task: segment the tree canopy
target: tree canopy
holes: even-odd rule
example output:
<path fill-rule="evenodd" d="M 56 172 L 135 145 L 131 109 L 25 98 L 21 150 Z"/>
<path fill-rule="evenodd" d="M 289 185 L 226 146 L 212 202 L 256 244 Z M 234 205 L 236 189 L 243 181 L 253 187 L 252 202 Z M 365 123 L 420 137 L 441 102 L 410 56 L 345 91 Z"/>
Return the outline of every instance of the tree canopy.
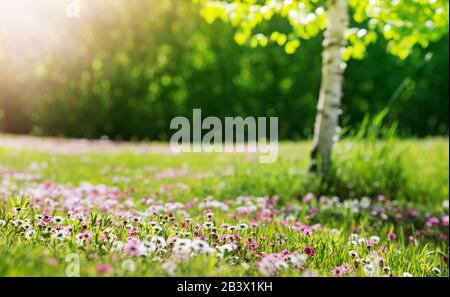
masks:
<path fill-rule="evenodd" d="M 387 48 L 390 53 L 404 59 L 410 54 L 414 46 L 418 44 L 423 47 L 427 47 L 431 41 L 436 41 L 444 34 L 448 32 L 449 6 L 448 0 L 349 0 L 353 22 L 346 32 L 346 38 L 349 44 L 343 53 L 344 60 L 353 59 L 363 59 L 367 45 L 377 40 L 380 35 L 388 41 Z M 293 54 L 301 44 L 303 40 L 311 39 L 325 29 L 327 14 L 327 1 L 321 0 L 231 0 L 227 1 L 205 0 L 193 0 L 202 4 L 201 14 L 207 22 L 211 23 L 218 19 L 229 23 L 236 28 L 235 41 L 242 45 L 248 42 L 251 47 L 266 46 L 270 41 L 283 46 L 287 54 Z M 269 34 L 264 34 L 258 30 L 260 24 L 269 21 L 277 15 L 287 19 L 292 28 L 291 32 L 284 32 L 274 31 Z"/>

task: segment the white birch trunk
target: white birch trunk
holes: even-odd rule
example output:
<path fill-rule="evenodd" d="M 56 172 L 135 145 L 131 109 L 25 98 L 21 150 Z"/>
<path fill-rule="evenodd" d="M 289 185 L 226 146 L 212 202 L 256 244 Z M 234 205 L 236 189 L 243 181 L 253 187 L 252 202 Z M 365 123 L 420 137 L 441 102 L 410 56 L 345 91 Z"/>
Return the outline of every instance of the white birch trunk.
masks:
<path fill-rule="evenodd" d="M 343 75 L 345 68 L 345 64 L 342 60 L 341 50 L 345 45 L 344 33 L 348 24 L 348 11 L 347 0 L 328 0 L 328 13 L 327 26 L 324 35 L 322 59 L 322 72 L 321 85 L 314 131 L 313 148 L 311 155 L 311 171 L 316 172 L 319 163 L 323 178 L 327 175 L 330 167 L 330 161 L 332 148 L 336 135 L 341 105 L 343 79 Z"/>

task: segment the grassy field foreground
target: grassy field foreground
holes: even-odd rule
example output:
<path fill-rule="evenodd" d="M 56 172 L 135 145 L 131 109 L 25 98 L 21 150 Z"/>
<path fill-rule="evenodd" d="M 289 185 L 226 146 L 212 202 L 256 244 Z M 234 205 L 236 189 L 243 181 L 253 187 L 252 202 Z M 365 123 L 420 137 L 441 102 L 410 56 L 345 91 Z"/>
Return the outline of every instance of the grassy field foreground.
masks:
<path fill-rule="evenodd" d="M 199 275 L 250 276 L 273 275 L 316 276 L 448 276 L 448 139 L 372 141 L 340 141 L 334 153 L 335 167 L 329 180 L 324 184 L 307 172 L 310 145 L 306 142 L 281 143 L 278 162 L 260 165 L 256 154 L 172 154 L 166 144 L 118 144 L 102 141 L 90 142 L 8 136 L 2 135 L 0 139 L 0 276 L 84 276 L 121 275 L 152 276 L 170 275 L 189 276 Z"/>

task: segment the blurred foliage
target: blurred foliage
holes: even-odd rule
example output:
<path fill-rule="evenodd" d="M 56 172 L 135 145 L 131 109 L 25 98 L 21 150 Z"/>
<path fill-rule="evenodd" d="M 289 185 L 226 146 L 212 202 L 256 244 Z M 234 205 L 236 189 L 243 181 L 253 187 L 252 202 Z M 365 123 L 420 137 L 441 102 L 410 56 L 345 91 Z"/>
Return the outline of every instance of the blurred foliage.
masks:
<path fill-rule="evenodd" d="M 448 0 L 375 0 L 371 1 L 361 0 L 348 0 L 352 22 L 344 35 L 349 44 L 343 53 L 344 60 L 363 58 L 366 50 L 366 46 L 376 41 L 379 33 L 388 41 L 387 48 L 390 53 L 404 59 L 409 55 L 416 44 L 427 47 L 431 41 L 435 41 L 448 32 L 449 18 L 449 11 Z M 272 0 L 192 0 L 202 5 L 201 14 L 209 24 L 218 19 L 229 23 L 238 30 L 235 35 L 236 42 L 242 45 L 248 41 L 252 47 L 260 46 L 265 47 L 271 41 L 285 48 L 286 54 L 293 54 L 299 47 L 303 40 L 309 40 L 317 35 L 326 28 L 329 15 L 328 6 L 331 2 L 324 0 L 286 0 L 282 1 Z M 260 24 L 271 21 L 276 15 L 288 20 L 292 30 L 286 33 L 274 30 L 270 35 L 258 32 Z"/>
<path fill-rule="evenodd" d="M 321 45 L 321 32 L 299 47 L 295 42 L 280 48 L 277 44 L 287 42 L 281 33 L 269 36 L 272 41 L 262 46 L 240 46 L 235 43 L 236 30 L 218 21 L 208 24 L 199 14 L 200 8 L 190 1 L 162 0 L 148 0 L 112 1 L 100 0 L 85 2 L 79 19 L 63 19 L 64 24 L 57 28 L 64 38 L 59 47 L 46 47 L 46 39 L 36 40 L 19 55 L 3 40 L 0 27 L 0 132 L 96 138 L 106 135 L 114 139 L 168 139 L 171 134 L 169 123 L 174 116 L 192 116 L 192 108 L 202 108 L 202 116 L 279 116 L 280 137 L 284 139 L 297 139 L 311 136 L 320 81 Z M 400 135 L 448 134 L 448 36 L 433 43 L 425 50 L 418 47 L 403 61 L 386 53 L 387 41 L 380 39 L 368 46 L 365 60 L 349 60 L 344 89 L 342 126 L 355 126 L 363 120 L 365 114 L 378 112 L 389 106 L 387 121 L 397 121 Z M 261 32 L 288 32 L 290 25 L 287 20 L 274 16 L 271 21 L 260 25 Z M 264 43 L 261 36 L 257 45 Z"/>

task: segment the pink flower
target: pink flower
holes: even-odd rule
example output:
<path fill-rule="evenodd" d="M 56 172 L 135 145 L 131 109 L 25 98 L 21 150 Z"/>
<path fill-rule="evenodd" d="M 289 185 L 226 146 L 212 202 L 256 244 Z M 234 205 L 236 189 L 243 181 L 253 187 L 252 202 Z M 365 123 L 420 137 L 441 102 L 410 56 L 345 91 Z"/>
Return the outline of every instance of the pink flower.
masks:
<path fill-rule="evenodd" d="M 447 227 L 449 226 L 449 216 L 447 215 L 443 217 L 442 216 L 441 222 L 442 220 L 442 226 Z"/>
<path fill-rule="evenodd" d="M 306 226 L 304 226 L 304 228 L 302 230 L 303 234 L 311 236 L 312 234 L 312 229 L 310 227 Z"/>
<path fill-rule="evenodd" d="M 268 208 L 272 208 L 273 207 L 273 203 L 271 201 L 267 200 L 264 202 L 265 207 Z"/>
<path fill-rule="evenodd" d="M 348 263 L 344 263 L 339 266 L 335 267 L 332 269 L 332 273 L 336 276 L 344 276 L 348 273 L 352 271 L 352 269 L 351 265 L 347 264 Z"/>
<path fill-rule="evenodd" d="M 415 218 L 417 215 L 418 214 L 416 210 L 410 209 L 408 211 L 408 216 L 413 217 L 411 218 Z"/>
<path fill-rule="evenodd" d="M 44 213 L 40 216 L 42 221 L 46 223 L 50 223 L 52 221 L 52 217 L 51 214 L 47 213 Z"/>
<path fill-rule="evenodd" d="M 303 198 L 303 202 L 308 203 L 312 201 L 314 197 L 314 195 L 313 194 L 309 192 L 309 193 L 306 194 Z"/>
<path fill-rule="evenodd" d="M 383 251 L 384 247 L 382 244 L 381 246 L 380 246 L 376 249 L 376 253 L 379 253 Z"/>
<path fill-rule="evenodd" d="M 90 254 L 88 255 L 88 259 L 92 259 L 90 260 L 95 259 L 99 256 L 95 253 Z"/>
<path fill-rule="evenodd" d="M 102 274 L 111 274 L 113 272 L 113 268 L 108 264 L 104 263 L 99 263 L 101 264 L 96 265 L 95 270 L 97 273 Z"/>
<path fill-rule="evenodd" d="M 142 244 L 140 240 L 133 238 L 126 243 L 126 244 L 124 248 L 124 252 L 129 256 L 134 257 L 138 257 L 141 255 L 142 249 Z"/>
<path fill-rule="evenodd" d="M 88 231 L 83 232 L 78 235 L 78 239 L 86 243 L 87 242 L 91 239 L 92 235 L 92 233 L 89 229 Z"/>
<path fill-rule="evenodd" d="M 388 233 L 387 238 L 388 236 L 388 240 L 393 241 L 395 241 L 397 239 L 397 235 L 393 232 L 389 232 L 391 233 Z"/>
<path fill-rule="evenodd" d="M 213 215 L 213 213 L 209 211 L 207 211 L 205 215 L 208 220 L 212 219 Z"/>
<path fill-rule="evenodd" d="M 385 201 L 385 199 L 386 199 L 384 195 L 378 195 L 377 198 L 378 201 Z"/>
<path fill-rule="evenodd" d="M 314 256 L 315 252 L 314 248 L 310 247 L 311 246 L 306 246 L 303 250 L 303 252 L 307 255 L 311 257 Z"/>
<path fill-rule="evenodd" d="M 280 225 L 284 227 L 288 227 L 289 224 L 288 223 L 286 220 L 281 220 L 279 223 Z"/>
<path fill-rule="evenodd" d="M 275 196 L 272 196 L 271 201 L 273 204 L 277 203 L 280 199 L 281 198 L 277 195 L 273 195 Z"/>
<path fill-rule="evenodd" d="M 271 210 L 266 208 L 257 212 L 256 217 L 257 220 L 263 220 L 268 221 L 272 220 L 276 213 L 274 210 Z"/>
<path fill-rule="evenodd" d="M 344 273 L 341 268 L 340 266 L 336 266 L 338 267 L 334 267 L 332 270 L 333 275 L 338 276 L 343 276 L 344 274 Z"/>
<path fill-rule="evenodd" d="M 359 226 L 355 227 L 352 228 L 352 233 L 354 233 L 359 234 L 361 231 L 361 227 Z"/>
<path fill-rule="evenodd" d="M 319 212 L 319 209 L 315 207 L 313 207 L 309 209 L 309 213 L 314 214 Z"/>
<path fill-rule="evenodd" d="M 435 217 L 430 217 L 429 219 L 428 217 L 426 224 L 428 225 L 426 226 L 433 227 L 435 225 L 439 224 L 440 222 L 439 218 Z"/>
<path fill-rule="evenodd" d="M 445 241 L 449 240 L 448 239 L 448 235 L 447 233 L 439 232 L 438 237 L 439 235 L 439 238 Z"/>
<path fill-rule="evenodd" d="M 366 246 L 369 247 L 373 247 L 375 245 L 373 241 L 371 240 L 367 240 L 366 242 Z"/>
<path fill-rule="evenodd" d="M 413 235 L 409 236 L 409 239 L 408 237 L 410 243 L 414 245 L 417 245 L 418 244 L 418 240 L 413 236 L 411 236 Z"/>
<path fill-rule="evenodd" d="M 249 214 L 249 210 L 246 208 L 241 208 L 243 209 L 239 209 L 238 212 L 239 215 L 247 215 Z"/>
<path fill-rule="evenodd" d="M 342 265 L 341 263 L 341 268 L 344 273 L 348 273 L 348 272 L 352 271 L 352 267 L 351 265 L 347 263 L 343 263 Z"/>
<path fill-rule="evenodd" d="M 286 250 L 284 250 L 280 253 L 281 255 L 282 256 L 284 257 L 292 254 L 291 253 L 290 251 L 285 249 Z"/>
<path fill-rule="evenodd" d="M 278 273 L 278 270 L 284 266 L 284 263 L 281 256 L 277 254 L 270 254 L 268 255 L 263 257 L 260 262 L 258 262 L 257 266 L 259 271 L 262 275 L 267 276 L 273 275 Z"/>
<path fill-rule="evenodd" d="M 55 266 L 59 264 L 58 260 L 54 258 L 51 258 L 47 259 L 47 264 L 53 266 Z"/>
<path fill-rule="evenodd" d="M 255 241 L 254 241 L 251 239 L 250 239 L 246 241 L 247 246 L 249 250 L 253 251 L 259 248 L 260 244 Z"/>
<path fill-rule="evenodd" d="M 128 237 L 131 238 L 137 237 L 139 233 L 139 230 L 136 228 L 134 228 L 127 231 L 127 233 Z"/>

